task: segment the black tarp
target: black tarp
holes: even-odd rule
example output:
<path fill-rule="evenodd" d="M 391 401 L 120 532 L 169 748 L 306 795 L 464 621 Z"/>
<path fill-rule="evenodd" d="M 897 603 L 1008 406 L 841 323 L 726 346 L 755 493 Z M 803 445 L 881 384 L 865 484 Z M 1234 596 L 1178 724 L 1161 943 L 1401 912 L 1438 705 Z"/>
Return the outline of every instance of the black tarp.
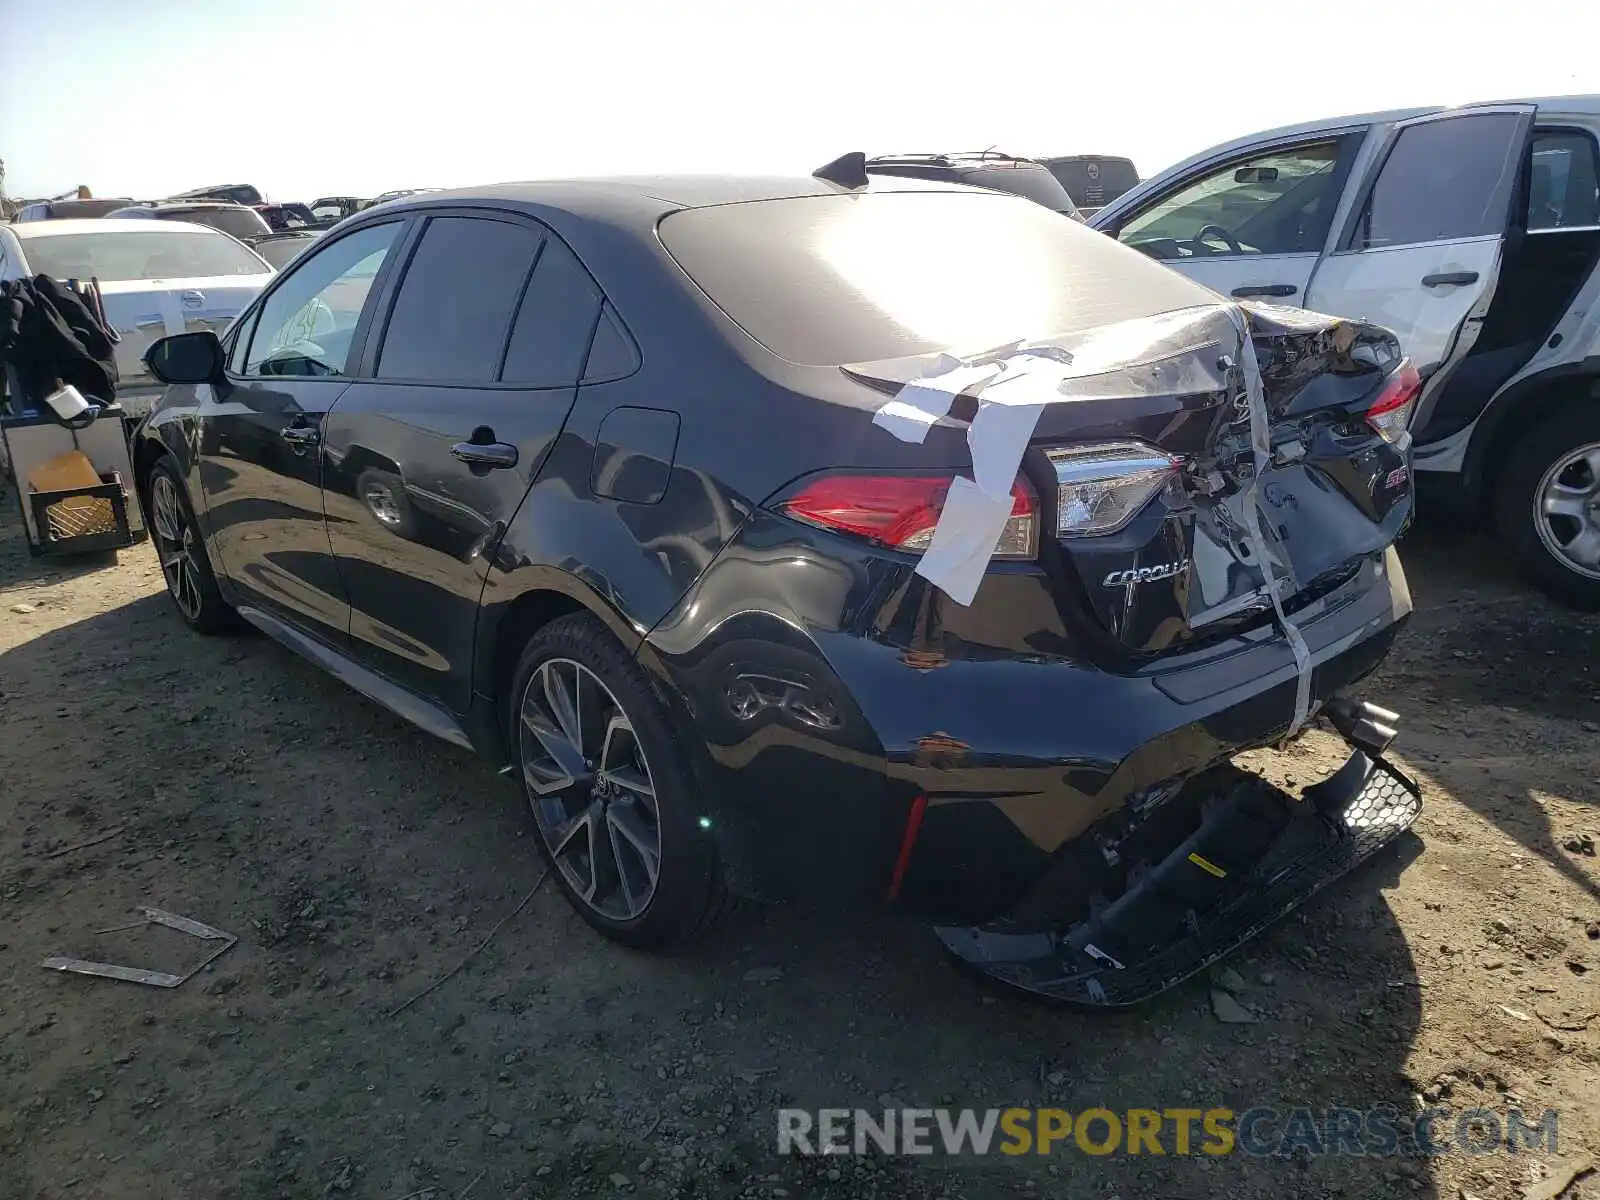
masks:
<path fill-rule="evenodd" d="M 46 275 L 0 283 L 0 364 L 11 367 L 22 395 L 13 397 L 13 405 L 25 409 L 42 407 L 45 396 L 71 383 L 86 398 L 108 403 L 114 401 L 118 377 L 113 348 L 117 338 L 105 322 L 95 294 L 86 295 Z"/>

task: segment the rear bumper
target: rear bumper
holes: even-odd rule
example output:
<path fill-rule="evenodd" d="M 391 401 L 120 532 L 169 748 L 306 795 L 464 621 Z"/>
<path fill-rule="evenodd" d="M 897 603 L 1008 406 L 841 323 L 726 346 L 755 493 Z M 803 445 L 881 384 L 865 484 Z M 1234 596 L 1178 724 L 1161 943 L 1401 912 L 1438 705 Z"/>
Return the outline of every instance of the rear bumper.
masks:
<path fill-rule="evenodd" d="M 1354 751 L 1340 772 L 1303 792 L 1300 799 L 1277 793 L 1291 818 L 1267 853 L 1236 877 L 1227 877 L 1211 905 L 1199 913 L 1177 894 L 1155 895 L 1161 885 L 1150 883 L 1137 895 L 1074 929 L 1017 934 L 974 928 L 942 928 L 937 932 L 948 950 L 968 966 L 1010 987 L 1064 1003 L 1099 1008 L 1119 1008 L 1146 1001 L 1217 961 L 1405 832 L 1421 812 L 1421 796 L 1416 784 L 1385 761 Z M 1174 917 L 1172 936 L 1152 935 L 1150 915 L 1165 910 Z M 1132 954 L 1118 945 L 1113 959 L 1100 947 L 1117 942 L 1139 945 Z M 1143 928 L 1127 928 L 1138 920 Z"/>
<path fill-rule="evenodd" d="M 947 600 L 903 571 L 885 579 L 883 559 L 812 555 L 793 543 L 759 552 L 744 536 L 712 565 L 674 614 L 648 637 L 643 655 L 683 703 L 705 768 L 707 805 L 735 889 L 766 898 L 881 905 L 945 925 L 979 925 L 1016 905 L 1065 845 L 1141 792 L 1199 772 L 1244 750 L 1269 745 L 1284 735 L 1292 719 L 1296 674 L 1290 648 L 1268 630 L 1189 655 L 1180 667 L 1117 675 L 1062 654 L 978 647 L 950 634 L 936 607 Z M 1359 577 L 1298 618 L 1313 659 L 1312 699 L 1323 704 L 1369 673 L 1382 660 L 1412 608 L 1403 573 L 1392 549 L 1369 562 Z M 908 627 L 903 614 L 921 606 L 921 617 Z M 1039 636 L 1054 649 L 1060 636 Z"/>

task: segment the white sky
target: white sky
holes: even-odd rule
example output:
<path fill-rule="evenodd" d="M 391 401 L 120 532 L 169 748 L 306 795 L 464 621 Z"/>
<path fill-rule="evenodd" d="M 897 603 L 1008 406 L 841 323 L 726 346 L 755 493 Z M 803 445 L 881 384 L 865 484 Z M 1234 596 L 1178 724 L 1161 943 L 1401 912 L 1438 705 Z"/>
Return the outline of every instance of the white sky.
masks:
<path fill-rule="evenodd" d="M 276 200 L 557 176 L 694 171 L 805 173 L 842 152 L 998 148 L 1023 154 L 1126 153 L 1145 175 L 1220 140 L 1296 120 L 1382 108 L 1600 90 L 1600 0 L 1456 0 L 1180 4 L 1164 0 L 963 0 L 748 0 L 562 0 L 433 0 L 0 0 L 0 149 L 12 197 L 55 194 L 84 182 L 98 195 L 149 197 L 221 182 L 252 182 Z"/>

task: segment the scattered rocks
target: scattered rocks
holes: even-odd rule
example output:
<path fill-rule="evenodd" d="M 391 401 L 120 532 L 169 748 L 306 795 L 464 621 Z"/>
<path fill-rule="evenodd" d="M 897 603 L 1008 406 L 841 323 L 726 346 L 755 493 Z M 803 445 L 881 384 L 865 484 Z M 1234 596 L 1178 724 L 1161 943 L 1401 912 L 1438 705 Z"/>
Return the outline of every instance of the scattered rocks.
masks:
<path fill-rule="evenodd" d="M 1588 834 L 1582 834 L 1566 839 L 1563 843 L 1563 847 L 1570 852 L 1589 857 L 1595 857 L 1597 853 L 1595 838 Z"/>
<path fill-rule="evenodd" d="M 1257 1021 L 1256 1016 L 1229 993 L 1218 988 L 1212 988 L 1210 993 L 1213 1012 L 1217 1019 L 1224 1023 L 1235 1024 L 1251 1024 Z"/>
<path fill-rule="evenodd" d="M 781 981 L 784 977 L 783 969 L 776 967 L 757 967 L 746 971 L 743 976 L 744 982 L 764 985 Z"/>
<path fill-rule="evenodd" d="M 503 1139 L 511 1134 L 513 1128 L 509 1122 L 500 1121 L 493 1124 L 488 1128 L 487 1132 L 490 1137 L 497 1139 Z"/>
<path fill-rule="evenodd" d="M 1524 1200 L 1556 1200 L 1581 1177 L 1596 1170 L 1596 1161 L 1591 1157 L 1586 1157 L 1550 1164 L 1552 1173 L 1548 1178 L 1529 1185 L 1524 1193 Z"/>
<path fill-rule="evenodd" d="M 1226 966 L 1222 966 L 1213 973 L 1213 981 L 1216 986 L 1229 993 L 1236 995 L 1246 990 L 1247 986 L 1242 976 L 1233 968 Z"/>

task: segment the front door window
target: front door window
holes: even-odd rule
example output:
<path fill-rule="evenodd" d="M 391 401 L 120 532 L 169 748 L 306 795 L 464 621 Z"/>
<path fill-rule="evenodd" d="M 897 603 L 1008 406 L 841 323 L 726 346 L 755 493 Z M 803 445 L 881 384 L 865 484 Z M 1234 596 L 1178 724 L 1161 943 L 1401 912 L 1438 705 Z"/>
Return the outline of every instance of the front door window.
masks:
<path fill-rule="evenodd" d="M 403 223 L 396 221 L 364 228 L 309 253 L 265 300 L 243 366 L 245 376 L 340 376 L 346 373 L 354 335 L 375 277 L 398 238 Z"/>

